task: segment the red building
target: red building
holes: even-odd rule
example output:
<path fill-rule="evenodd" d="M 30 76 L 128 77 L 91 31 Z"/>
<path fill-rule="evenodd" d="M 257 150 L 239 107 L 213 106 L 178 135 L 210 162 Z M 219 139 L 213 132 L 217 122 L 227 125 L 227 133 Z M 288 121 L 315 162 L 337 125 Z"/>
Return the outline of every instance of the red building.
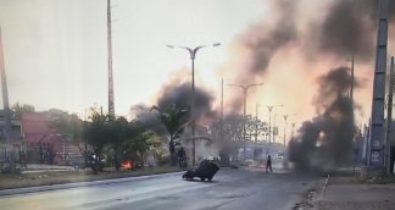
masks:
<path fill-rule="evenodd" d="M 59 164 L 65 164 L 70 156 L 79 154 L 78 147 L 72 145 L 66 135 L 64 135 L 57 130 L 53 125 L 53 120 L 49 112 L 27 112 L 22 114 L 20 118 L 21 124 L 22 136 L 28 162 L 36 163 Z"/>

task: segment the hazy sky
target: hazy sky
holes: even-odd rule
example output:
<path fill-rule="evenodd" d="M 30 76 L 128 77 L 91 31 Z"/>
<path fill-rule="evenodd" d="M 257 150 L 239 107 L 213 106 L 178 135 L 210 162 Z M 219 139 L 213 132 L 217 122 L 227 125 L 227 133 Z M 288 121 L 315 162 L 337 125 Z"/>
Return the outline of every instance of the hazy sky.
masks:
<path fill-rule="evenodd" d="M 106 0 L 0 0 L 0 25 L 2 29 L 5 57 L 5 65 L 8 78 L 10 103 L 20 102 L 34 105 L 39 110 L 58 108 L 73 112 L 83 113 L 84 109 L 96 104 L 107 109 L 107 65 L 106 30 Z M 189 56 L 186 51 L 169 49 L 164 46 L 169 44 L 193 46 L 200 44 L 222 43 L 221 47 L 204 49 L 197 55 L 196 66 L 197 78 L 207 86 L 219 89 L 220 79 L 217 69 L 228 57 L 230 42 L 240 33 L 256 21 L 265 19 L 265 0 L 112 0 L 113 26 L 113 54 L 115 89 L 115 108 L 117 114 L 127 115 L 130 106 L 139 103 L 150 103 L 165 82 L 179 69 L 190 66 Z"/>

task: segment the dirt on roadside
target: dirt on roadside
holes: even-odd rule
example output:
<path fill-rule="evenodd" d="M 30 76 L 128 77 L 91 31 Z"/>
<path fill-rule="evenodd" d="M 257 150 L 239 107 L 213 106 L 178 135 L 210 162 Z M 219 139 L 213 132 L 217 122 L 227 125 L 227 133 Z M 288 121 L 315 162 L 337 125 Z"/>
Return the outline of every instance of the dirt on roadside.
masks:
<path fill-rule="evenodd" d="M 61 171 L 63 172 L 50 172 L 52 171 L 34 173 L 24 174 L 10 175 L 0 174 L 0 190 L 7 189 L 48 185 L 69 183 L 78 182 L 92 181 L 116 178 L 132 177 L 150 175 L 164 173 L 181 171 L 176 167 L 155 167 L 153 168 L 144 168 L 131 171 L 110 171 L 102 172 L 98 174 L 94 174 L 89 170 Z"/>

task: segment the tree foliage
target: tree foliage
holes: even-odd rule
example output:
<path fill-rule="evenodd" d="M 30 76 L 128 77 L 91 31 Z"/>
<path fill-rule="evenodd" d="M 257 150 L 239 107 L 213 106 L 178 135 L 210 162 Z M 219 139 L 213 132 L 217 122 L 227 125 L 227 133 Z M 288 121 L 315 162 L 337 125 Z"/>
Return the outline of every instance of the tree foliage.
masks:
<path fill-rule="evenodd" d="M 20 118 L 22 114 L 22 113 L 27 112 L 33 112 L 35 111 L 35 107 L 32 105 L 25 104 L 21 104 L 18 102 L 14 104 L 11 109 L 13 110 L 17 118 Z"/>
<path fill-rule="evenodd" d="M 184 108 L 180 108 L 175 105 L 176 104 L 172 104 L 168 106 L 161 110 L 154 106 L 152 109 L 158 110 L 159 114 L 159 118 L 163 125 L 165 126 L 169 136 L 169 151 L 171 155 L 171 160 L 173 165 L 175 165 L 175 149 L 174 140 L 178 138 L 179 138 L 180 134 L 184 131 L 185 127 L 188 123 L 188 118 L 187 120 L 188 113 L 188 109 Z"/>
<path fill-rule="evenodd" d="M 146 128 L 136 121 L 129 122 L 125 117 L 115 117 L 111 115 L 105 114 L 100 110 L 92 108 L 89 120 L 84 122 L 75 115 L 70 115 L 64 112 L 57 110 L 52 111 L 53 121 L 51 126 L 57 129 L 63 134 L 69 136 L 76 145 L 84 144 L 90 146 L 85 146 L 83 153 L 86 154 L 94 153 L 99 159 L 105 156 L 114 161 L 116 166 L 119 166 L 119 162 L 124 159 L 143 161 L 143 156 L 150 147 L 148 140 L 151 136 L 151 135 Z"/>

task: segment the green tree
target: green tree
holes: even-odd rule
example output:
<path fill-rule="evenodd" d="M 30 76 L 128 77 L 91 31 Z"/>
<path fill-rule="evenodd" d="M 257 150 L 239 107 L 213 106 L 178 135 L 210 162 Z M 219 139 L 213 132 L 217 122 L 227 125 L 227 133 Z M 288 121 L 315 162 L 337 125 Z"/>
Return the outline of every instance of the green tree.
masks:
<path fill-rule="evenodd" d="M 23 104 L 23 105 L 18 102 L 14 104 L 11 109 L 12 109 L 13 112 L 14 110 L 15 116 L 15 117 L 19 119 L 21 117 L 22 113 L 29 112 L 33 112 L 35 111 L 35 107 L 32 105 Z"/>
<path fill-rule="evenodd" d="M 137 121 L 133 121 L 129 123 L 129 136 L 126 141 L 123 142 L 123 152 L 126 159 L 138 160 L 141 162 L 139 163 L 144 163 L 144 156 L 146 152 L 150 149 L 150 146 L 149 139 L 153 137 L 153 132 L 149 131 L 138 122 Z"/>
<path fill-rule="evenodd" d="M 117 117 L 119 118 L 109 118 L 108 128 L 107 133 L 109 140 L 108 144 L 110 144 L 115 152 L 110 156 L 114 159 L 113 160 L 114 164 L 117 171 L 120 169 L 120 162 L 123 157 L 122 156 L 122 152 L 123 154 L 125 145 L 124 147 L 126 141 L 131 138 L 131 128 L 126 118 L 122 117 Z"/>
<path fill-rule="evenodd" d="M 49 127 L 55 128 L 61 134 L 71 141 L 71 143 L 75 145 L 80 147 L 81 143 L 83 143 L 82 140 L 84 122 L 76 115 L 74 114 L 55 114 L 57 115 L 52 115 L 52 123 Z M 79 149 L 83 151 L 81 148 Z"/>
<path fill-rule="evenodd" d="M 83 135 L 84 141 L 88 144 L 93 147 L 93 152 L 100 157 L 102 155 L 102 151 L 105 145 L 109 143 L 109 139 L 110 135 L 109 130 L 109 121 L 110 117 L 109 116 L 97 111 L 93 110 L 92 109 L 92 113 L 90 117 L 89 117 L 91 121 L 85 123 L 83 131 Z"/>
<path fill-rule="evenodd" d="M 159 118 L 162 123 L 165 127 L 168 133 L 169 141 L 169 150 L 171 158 L 171 162 L 174 166 L 176 163 L 175 144 L 174 140 L 178 138 L 183 131 L 185 127 L 185 125 L 189 122 L 185 119 L 188 115 L 188 110 L 184 108 L 178 108 L 175 104 L 171 104 L 162 110 L 154 106 L 152 109 L 158 110 L 159 114 Z"/>

